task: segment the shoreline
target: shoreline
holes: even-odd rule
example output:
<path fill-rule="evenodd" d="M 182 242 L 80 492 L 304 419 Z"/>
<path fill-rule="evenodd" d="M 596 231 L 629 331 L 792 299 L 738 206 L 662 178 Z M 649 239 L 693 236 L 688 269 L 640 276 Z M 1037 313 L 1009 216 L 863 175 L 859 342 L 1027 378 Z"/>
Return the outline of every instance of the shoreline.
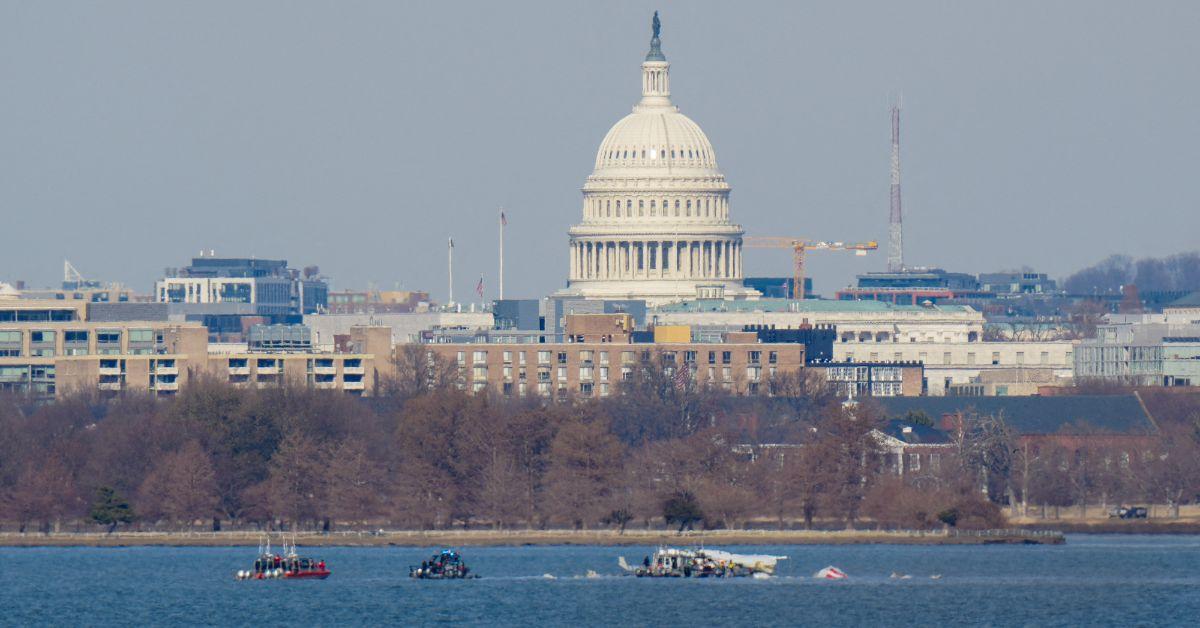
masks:
<path fill-rule="evenodd" d="M 501 531 L 481 530 L 358 532 L 337 532 L 326 534 L 311 532 L 296 532 L 295 540 L 300 546 L 319 547 L 345 546 L 350 547 L 458 547 L 576 545 L 617 546 L 696 545 L 836 545 L 859 544 L 925 545 L 1034 544 L 1060 544 L 1066 541 L 1060 532 L 1009 529 L 1005 530 L 975 531 L 770 530 L 719 530 L 678 534 L 661 530 L 627 530 L 623 535 L 611 530 L 582 531 L 568 530 L 535 530 Z M 45 535 L 38 533 L 0 533 L 0 547 L 140 547 L 147 546 L 226 547 L 258 546 L 265 535 L 260 532 L 239 531 L 223 532 L 117 532 L 111 534 L 67 532 Z M 281 533 L 271 533 L 272 543 L 278 542 Z"/>

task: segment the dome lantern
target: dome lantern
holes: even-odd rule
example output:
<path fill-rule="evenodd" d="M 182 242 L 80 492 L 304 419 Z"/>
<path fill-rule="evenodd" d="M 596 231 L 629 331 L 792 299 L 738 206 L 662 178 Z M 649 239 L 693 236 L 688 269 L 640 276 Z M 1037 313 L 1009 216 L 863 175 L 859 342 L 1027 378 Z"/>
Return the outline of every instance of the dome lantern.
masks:
<path fill-rule="evenodd" d="M 652 23 L 653 33 L 650 45 L 650 49 L 642 65 L 642 99 L 638 106 L 642 108 L 665 107 L 671 107 L 669 83 L 669 64 L 661 50 L 660 32 L 661 26 L 656 10 Z"/>

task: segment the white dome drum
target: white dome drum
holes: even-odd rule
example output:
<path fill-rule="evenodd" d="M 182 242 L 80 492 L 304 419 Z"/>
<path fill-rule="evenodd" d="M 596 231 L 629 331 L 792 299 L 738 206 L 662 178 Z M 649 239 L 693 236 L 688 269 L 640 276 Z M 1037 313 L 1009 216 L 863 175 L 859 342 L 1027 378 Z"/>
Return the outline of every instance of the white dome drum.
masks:
<path fill-rule="evenodd" d="M 583 221 L 570 229 L 570 271 L 568 288 L 559 294 L 589 298 L 645 299 L 651 305 L 701 298 L 754 299 L 761 294 L 743 286 L 741 260 L 743 229 L 729 220 L 729 185 L 719 170 L 714 149 L 700 126 L 679 111 L 670 98 L 669 65 L 661 52 L 656 13 L 651 49 L 642 66 L 642 98 L 629 114 L 612 127 L 598 148 L 594 171 L 583 186 Z"/>

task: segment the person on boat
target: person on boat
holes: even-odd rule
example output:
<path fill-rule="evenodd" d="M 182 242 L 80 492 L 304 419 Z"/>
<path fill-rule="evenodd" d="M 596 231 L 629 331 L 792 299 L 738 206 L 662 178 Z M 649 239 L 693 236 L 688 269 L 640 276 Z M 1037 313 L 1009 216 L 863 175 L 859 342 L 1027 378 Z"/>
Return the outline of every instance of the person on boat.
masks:
<path fill-rule="evenodd" d="M 645 557 L 644 555 L 643 565 L 646 569 L 650 567 L 650 558 L 647 554 Z"/>

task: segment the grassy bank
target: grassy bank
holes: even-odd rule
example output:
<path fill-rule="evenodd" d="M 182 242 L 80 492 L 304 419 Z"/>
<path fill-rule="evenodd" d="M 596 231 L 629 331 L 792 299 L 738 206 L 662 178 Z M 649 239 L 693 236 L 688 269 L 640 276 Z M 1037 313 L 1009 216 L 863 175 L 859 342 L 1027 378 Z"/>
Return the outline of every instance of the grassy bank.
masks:
<path fill-rule="evenodd" d="M 331 534 L 297 533 L 296 542 L 303 546 L 415 546 L 440 547 L 543 545 L 691 545 L 702 543 L 709 545 L 907 544 L 920 545 L 1016 543 L 1054 544 L 1063 542 L 1060 535 L 1037 534 L 1018 530 L 974 532 L 840 530 L 836 531 L 800 530 L 720 530 L 679 534 L 658 530 L 630 530 L 622 534 L 609 530 L 584 531 L 564 530 L 526 530 L 514 531 L 457 530 L 445 531 L 341 532 Z M 181 533 L 142 532 L 33 534 L 0 533 L 0 546 L 20 547 L 63 546 L 119 547 L 132 546 L 257 546 L 263 537 L 261 533 L 232 531 Z M 280 537 L 276 535 L 272 538 L 277 543 Z"/>

